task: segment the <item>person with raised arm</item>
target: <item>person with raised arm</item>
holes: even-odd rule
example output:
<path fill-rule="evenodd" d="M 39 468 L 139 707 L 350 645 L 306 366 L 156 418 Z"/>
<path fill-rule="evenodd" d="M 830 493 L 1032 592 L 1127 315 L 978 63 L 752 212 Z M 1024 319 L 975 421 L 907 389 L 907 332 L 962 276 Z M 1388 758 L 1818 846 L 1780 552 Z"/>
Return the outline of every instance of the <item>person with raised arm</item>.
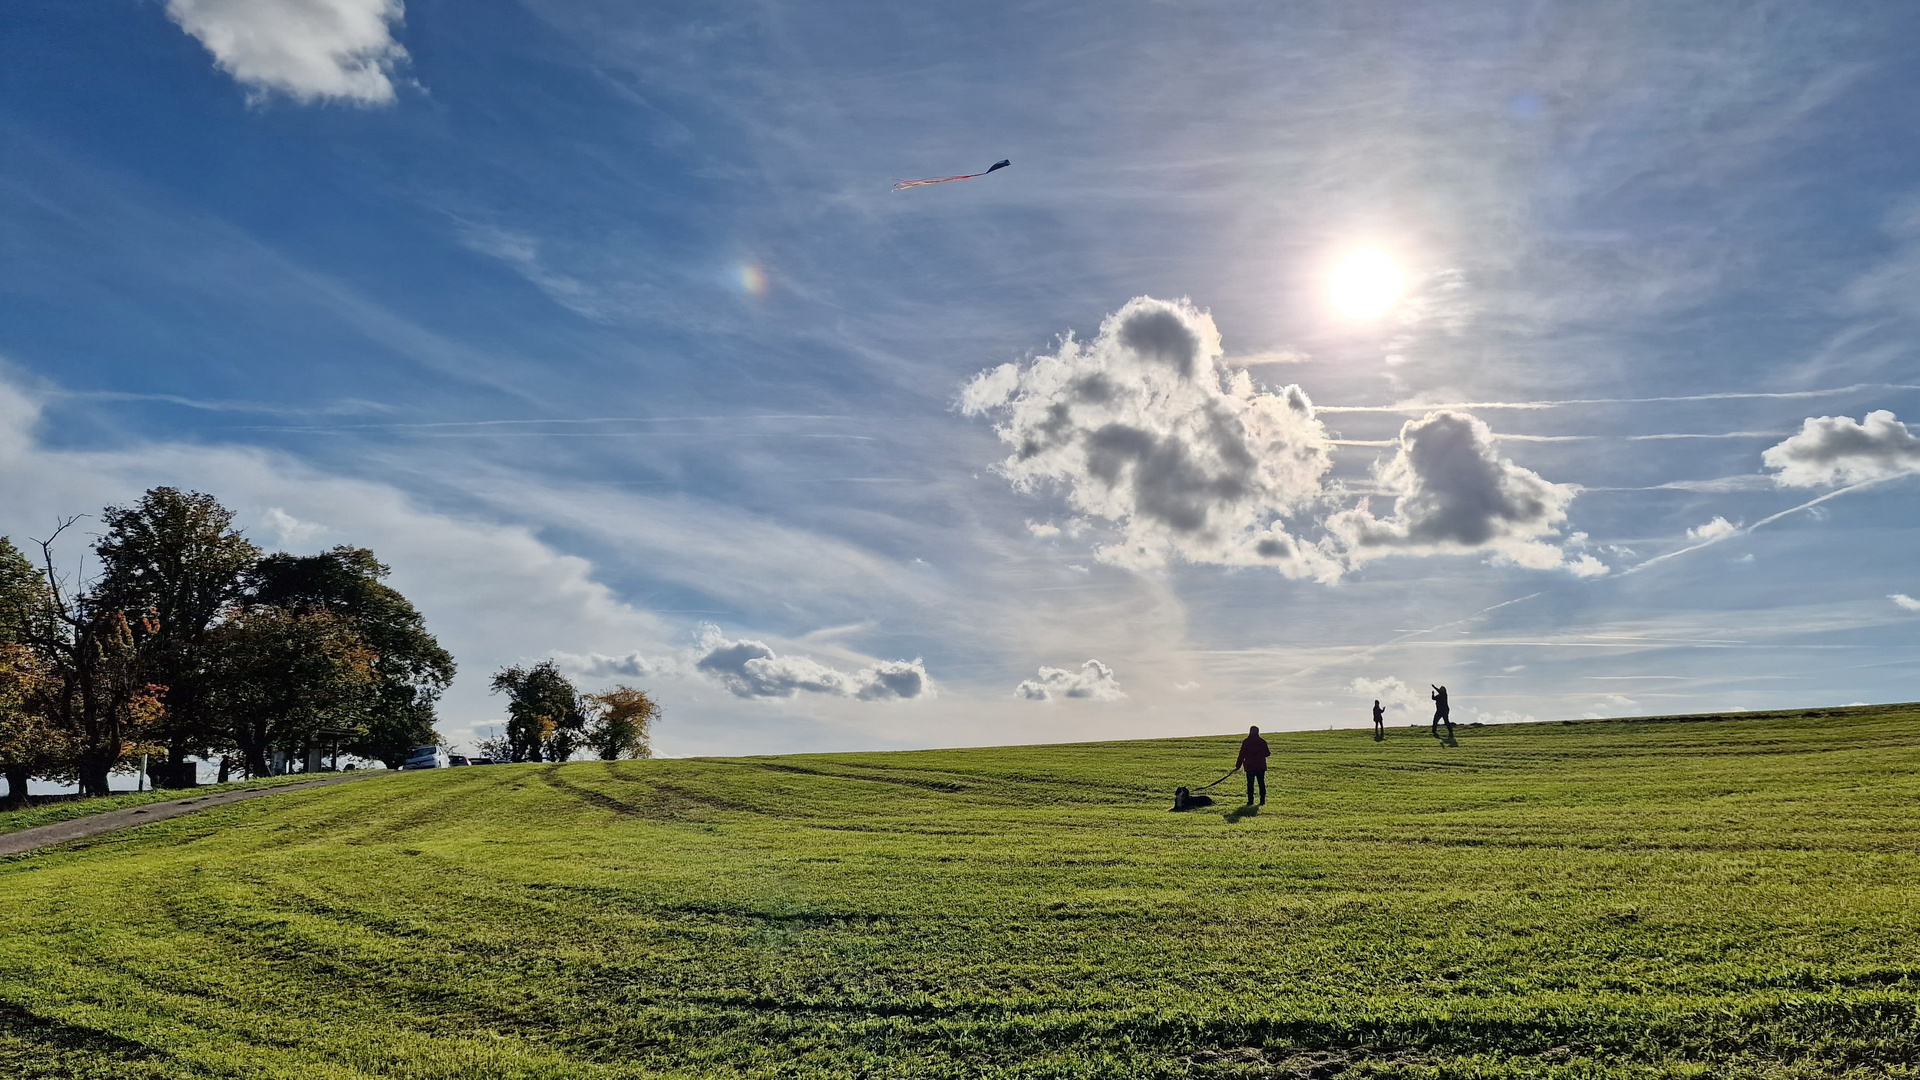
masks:
<path fill-rule="evenodd" d="M 1454 728 L 1450 718 L 1450 710 L 1447 687 L 1433 684 L 1431 697 L 1435 704 L 1435 712 L 1430 728 L 1430 733 L 1437 737 L 1439 736 L 1439 725 L 1443 722 L 1447 725 L 1448 736 L 1452 735 Z"/>

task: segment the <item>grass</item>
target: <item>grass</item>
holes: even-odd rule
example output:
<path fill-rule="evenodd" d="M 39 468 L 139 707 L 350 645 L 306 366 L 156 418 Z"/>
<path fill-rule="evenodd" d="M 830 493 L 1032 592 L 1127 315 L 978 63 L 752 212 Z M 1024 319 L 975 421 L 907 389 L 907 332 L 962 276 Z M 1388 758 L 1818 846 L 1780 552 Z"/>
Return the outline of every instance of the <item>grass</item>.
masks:
<path fill-rule="evenodd" d="M 37 802 L 18 809 L 0 810 L 0 834 L 21 830 L 109 811 L 182 799 L 194 799 L 231 790 L 271 787 L 320 779 L 323 774 L 291 774 L 283 776 L 200 786 L 192 789 L 149 790 L 134 792 L 118 792 L 105 796 Z"/>
<path fill-rule="evenodd" d="M 0 864 L 0 1075 L 27 1077 L 531 1078 L 696 1077 L 1920 1077 L 1920 705 L 1691 722 L 1613 722 L 1462 729 L 1455 748 L 1408 729 L 1271 736 L 1270 803 L 1257 813 L 1166 813 L 1174 785 L 1208 781 L 1233 759 L 1231 738 L 960 751 L 472 768 L 408 774 L 234 805 Z"/>

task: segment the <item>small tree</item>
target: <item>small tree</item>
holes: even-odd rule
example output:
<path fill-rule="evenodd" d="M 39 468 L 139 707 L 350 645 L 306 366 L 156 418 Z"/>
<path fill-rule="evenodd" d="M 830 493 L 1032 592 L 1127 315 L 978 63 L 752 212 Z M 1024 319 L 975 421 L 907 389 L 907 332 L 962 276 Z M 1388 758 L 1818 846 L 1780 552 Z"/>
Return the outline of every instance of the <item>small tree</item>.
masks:
<path fill-rule="evenodd" d="M 578 691 L 549 659 L 528 667 L 509 667 L 496 673 L 491 684 L 492 692 L 506 694 L 509 698 L 507 733 L 511 761 L 566 761 L 582 744 L 586 718 L 581 709 Z"/>
<path fill-rule="evenodd" d="M 601 760 L 612 761 L 624 758 L 643 759 L 651 756 L 650 740 L 652 723 L 660 716 L 660 706 L 645 691 L 626 685 L 618 685 L 610 689 L 584 696 L 589 719 L 585 742 Z"/>
<path fill-rule="evenodd" d="M 63 520 L 50 537 L 40 543 L 45 590 L 41 617 L 34 619 L 22 641 L 34 653 L 53 682 L 42 697 L 41 715 L 64 732 L 72 752 L 71 773 L 83 795 L 103 795 L 109 793 L 109 774 L 155 730 L 164 714 L 162 700 L 166 687 L 146 682 L 137 649 L 137 638 L 158 633 L 157 619 L 150 611 L 130 614 L 85 591 L 69 592 L 51 557 L 53 543 L 76 519 Z"/>
<path fill-rule="evenodd" d="M 61 775 L 72 771 L 75 753 L 71 738 L 45 714 L 48 697 L 55 684 L 51 674 L 33 651 L 19 644 L 0 643 L 0 775 L 4 775 L 8 787 L 6 805 L 18 807 L 26 803 L 29 781 L 36 776 Z"/>
<path fill-rule="evenodd" d="M 497 763 L 507 761 L 511 751 L 510 741 L 502 734 L 474 740 L 474 745 L 479 755 Z"/>
<path fill-rule="evenodd" d="M 31 777 L 71 769 L 72 746 L 65 733 L 46 714 L 54 679 L 43 658 L 27 645 L 30 638 L 47 633 L 50 614 L 45 580 L 7 537 L 0 537 L 0 773 L 7 781 L 9 805 L 23 805 Z"/>

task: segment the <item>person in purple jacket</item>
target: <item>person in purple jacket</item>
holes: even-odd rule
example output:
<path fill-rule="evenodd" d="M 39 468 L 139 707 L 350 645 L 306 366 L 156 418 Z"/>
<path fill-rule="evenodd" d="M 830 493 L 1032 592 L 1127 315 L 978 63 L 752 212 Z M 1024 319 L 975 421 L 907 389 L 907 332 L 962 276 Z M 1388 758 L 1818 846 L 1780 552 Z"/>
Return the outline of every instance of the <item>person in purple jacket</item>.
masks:
<path fill-rule="evenodd" d="M 1242 742 L 1235 767 L 1245 770 L 1247 785 L 1247 805 L 1254 805 L 1256 782 L 1258 787 L 1259 804 L 1264 805 L 1266 797 L 1265 773 L 1270 752 L 1267 743 L 1260 737 L 1259 728 L 1250 726 L 1248 737 Z"/>

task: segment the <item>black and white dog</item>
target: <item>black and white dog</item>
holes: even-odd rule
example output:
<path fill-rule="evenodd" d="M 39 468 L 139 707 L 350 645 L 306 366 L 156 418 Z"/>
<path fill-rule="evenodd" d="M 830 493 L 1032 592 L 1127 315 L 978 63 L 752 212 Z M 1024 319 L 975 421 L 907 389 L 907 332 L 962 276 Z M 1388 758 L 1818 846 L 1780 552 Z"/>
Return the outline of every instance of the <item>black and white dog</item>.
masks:
<path fill-rule="evenodd" d="M 1188 788 L 1179 786 L 1176 790 L 1172 812 L 1181 812 L 1214 805 L 1214 800 L 1203 794 L 1198 795 L 1192 794 Z"/>

